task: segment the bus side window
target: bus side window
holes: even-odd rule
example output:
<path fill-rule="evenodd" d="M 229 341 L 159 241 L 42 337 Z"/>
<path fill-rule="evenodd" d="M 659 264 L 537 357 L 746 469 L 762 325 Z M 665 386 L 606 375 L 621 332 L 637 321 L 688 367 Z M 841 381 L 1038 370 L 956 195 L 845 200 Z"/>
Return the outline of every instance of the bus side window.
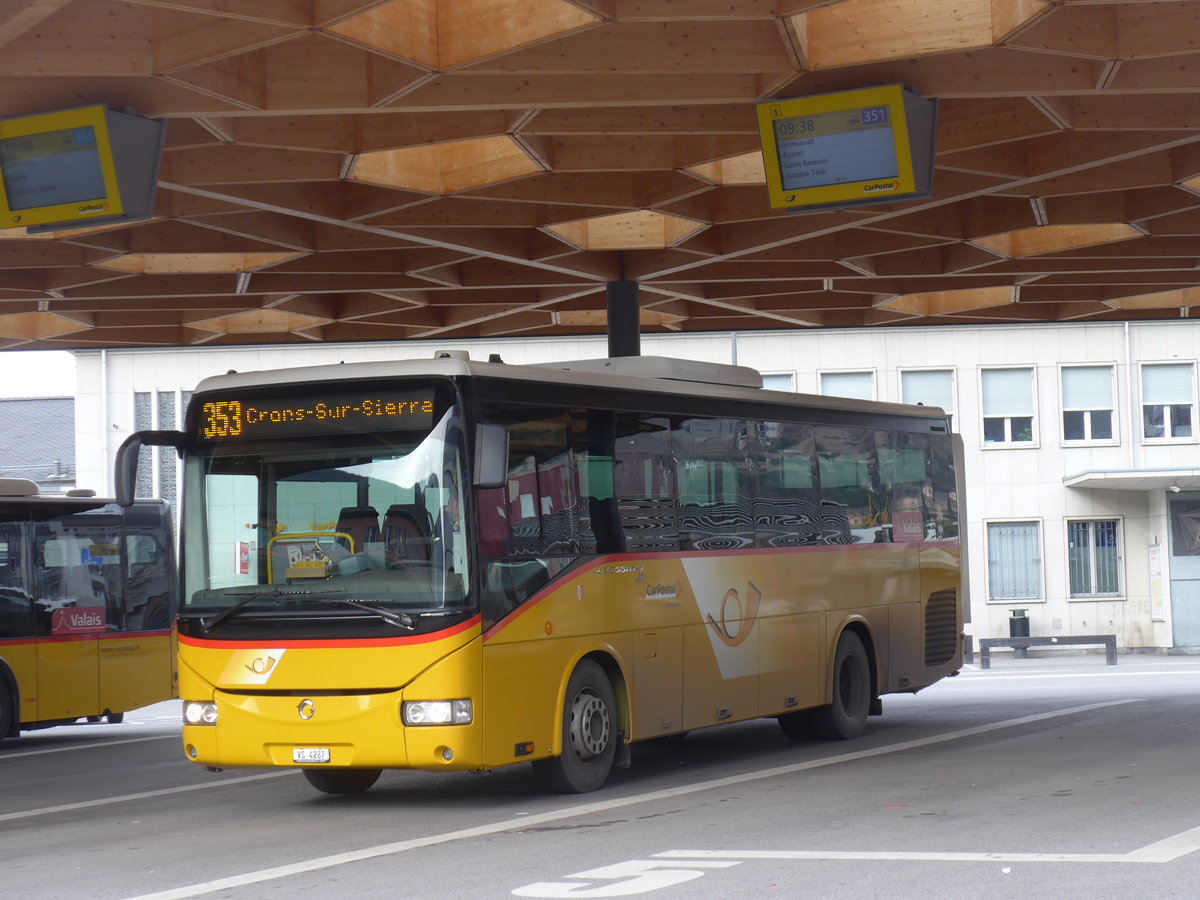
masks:
<path fill-rule="evenodd" d="M 118 557 L 117 536 L 81 528 L 66 528 L 56 523 L 38 525 L 34 546 L 35 564 L 40 569 L 41 590 L 37 602 L 49 615 L 49 634 L 76 629 L 53 614 L 65 608 L 87 608 L 94 611 L 87 630 L 115 630 L 121 627 L 122 617 L 112 598 L 116 596 L 108 580 L 113 574 L 111 565 Z"/>
<path fill-rule="evenodd" d="M 21 526 L 16 523 L 0 525 L 0 638 L 24 638 L 34 635 L 34 610 L 31 596 L 25 586 L 21 562 Z"/>
<path fill-rule="evenodd" d="M 128 630 L 160 630 L 170 627 L 169 599 L 170 575 L 166 566 L 166 551 L 156 538 L 150 534 L 130 533 L 126 539 L 125 606 L 126 625 Z"/>
<path fill-rule="evenodd" d="M 670 421 L 664 417 L 623 413 L 617 417 L 614 462 L 614 483 L 620 526 L 624 534 L 625 550 L 632 552 L 652 550 L 673 550 L 679 547 L 676 493 L 670 438 Z"/>
<path fill-rule="evenodd" d="M 580 516 L 580 487 L 572 434 L 580 428 L 567 410 L 538 410 L 542 415 L 535 419 L 524 419 L 529 410 L 502 407 L 487 411 L 487 422 L 505 425 L 509 433 L 509 459 L 505 488 L 477 489 L 476 494 L 480 549 L 483 556 L 545 556 L 577 554 L 592 529 Z"/>
<path fill-rule="evenodd" d="M 807 424 L 766 422 L 761 424 L 756 454 L 759 490 L 753 506 L 756 546 L 763 547 L 805 546 L 820 543 L 822 531 L 822 513 L 815 471 L 815 445 L 812 426 Z"/>
<path fill-rule="evenodd" d="M 484 418 L 488 423 L 504 425 L 509 433 L 509 456 L 506 482 L 503 488 L 480 488 L 475 491 L 476 522 L 482 569 L 482 609 L 486 624 L 497 622 L 547 584 L 559 557 L 574 558 L 591 532 L 590 525 L 580 517 L 580 485 L 572 435 L 583 427 L 568 410 L 537 409 L 537 418 L 529 418 L 529 408 L 498 406 L 485 410 Z"/>
<path fill-rule="evenodd" d="M 672 448 L 675 458 L 676 480 L 678 484 L 680 547 L 686 550 L 711 550 L 736 549 L 753 546 L 755 541 L 754 506 L 758 489 L 750 452 L 751 440 L 748 423 L 741 420 L 692 418 L 675 421 L 672 433 Z"/>
<path fill-rule="evenodd" d="M 891 495 L 883 489 L 879 475 L 874 432 L 864 428 L 832 426 L 819 426 L 815 430 L 824 525 L 824 541 L 828 543 L 869 543 L 887 539 L 884 526 L 891 521 Z"/>
<path fill-rule="evenodd" d="M 955 538 L 959 535 L 957 495 L 951 436 L 931 434 L 928 438 L 929 480 L 924 489 L 927 495 L 925 499 L 929 517 L 927 521 L 927 534 L 932 539 L 944 539 Z"/>

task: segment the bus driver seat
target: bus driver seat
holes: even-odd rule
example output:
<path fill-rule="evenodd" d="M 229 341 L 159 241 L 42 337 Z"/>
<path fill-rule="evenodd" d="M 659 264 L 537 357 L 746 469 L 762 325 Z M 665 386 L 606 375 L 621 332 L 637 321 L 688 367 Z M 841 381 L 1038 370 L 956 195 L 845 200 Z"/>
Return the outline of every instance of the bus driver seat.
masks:
<path fill-rule="evenodd" d="M 364 507 L 345 507 L 340 511 L 336 526 L 336 532 L 350 536 L 352 543 L 347 549 L 354 553 L 362 553 L 366 551 L 368 544 L 380 542 L 379 514 L 373 506 Z M 344 544 L 345 538 L 338 538 L 339 542 Z"/>
<path fill-rule="evenodd" d="M 431 544 L 431 530 L 428 513 L 423 503 L 408 504 L 393 504 L 385 512 L 383 527 L 383 536 L 389 568 L 402 567 L 406 561 L 428 562 L 430 558 Z"/>

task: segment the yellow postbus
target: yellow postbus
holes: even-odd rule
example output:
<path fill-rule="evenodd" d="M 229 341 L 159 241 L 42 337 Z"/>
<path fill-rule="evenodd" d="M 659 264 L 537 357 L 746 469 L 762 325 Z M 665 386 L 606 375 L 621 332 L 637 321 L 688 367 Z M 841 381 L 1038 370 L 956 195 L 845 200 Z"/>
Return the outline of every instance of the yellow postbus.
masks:
<path fill-rule="evenodd" d="M 169 510 L 162 501 L 139 501 L 125 508 L 81 490 L 65 496 L 38 496 L 36 483 L 23 479 L 0 479 L 0 739 L 17 736 L 20 731 L 70 723 L 80 720 L 119 722 L 127 711 L 175 696 L 175 650 L 172 628 L 177 587 Z"/>
<path fill-rule="evenodd" d="M 485 770 L 528 760 L 550 790 L 579 793 L 601 787 L 613 767 L 628 765 L 633 742 L 756 717 L 775 717 L 789 737 L 854 738 L 890 692 L 915 692 L 960 669 L 964 599 L 963 548 L 958 519 L 960 458 L 946 415 L 935 409 L 767 391 L 754 369 L 648 357 L 516 366 L 446 352 L 431 360 L 356 364 L 218 376 L 200 383 L 188 408 L 185 431 L 135 433 L 118 453 L 118 495 L 126 497 L 141 445 L 174 445 L 184 457 L 183 586 L 178 621 L 184 753 L 206 767 L 299 767 L 314 787 L 333 794 L 368 790 L 383 769 Z"/>

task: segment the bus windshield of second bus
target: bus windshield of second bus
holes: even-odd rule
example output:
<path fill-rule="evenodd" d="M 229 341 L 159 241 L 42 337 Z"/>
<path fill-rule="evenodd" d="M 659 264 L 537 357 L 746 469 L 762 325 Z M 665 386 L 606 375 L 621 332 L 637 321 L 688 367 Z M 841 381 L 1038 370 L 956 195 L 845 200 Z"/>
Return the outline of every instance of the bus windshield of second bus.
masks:
<path fill-rule="evenodd" d="M 339 615 L 373 613 L 402 628 L 415 628 L 411 614 L 456 611 L 467 602 L 469 577 L 465 540 L 460 531 L 463 483 L 462 428 L 452 389 L 432 387 L 369 394 L 334 391 L 301 405 L 294 396 L 221 400 L 204 406 L 197 429 L 196 452 L 188 458 L 186 477 L 191 497 L 203 499 L 187 508 L 184 531 L 187 591 L 180 614 L 210 624 L 219 618 L 292 613 Z"/>

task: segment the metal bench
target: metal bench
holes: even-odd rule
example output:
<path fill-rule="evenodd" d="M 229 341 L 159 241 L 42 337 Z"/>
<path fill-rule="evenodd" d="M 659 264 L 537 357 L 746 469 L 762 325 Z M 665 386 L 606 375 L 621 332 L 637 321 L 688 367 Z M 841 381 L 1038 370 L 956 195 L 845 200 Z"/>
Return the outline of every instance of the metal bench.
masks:
<path fill-rule="evenodd" d="M 1106 665 L 1117 665 L 1116 650 L 1116 635 L 1078 635 L 1060 636 L 984 638 L 979 640 L 981 669 L 990 669 L 990 652 L 993 647 L 1005 647 L 1017 650 L 1025 650 L 1035 646 L 1090 645 L 1105 644 Z"/>

